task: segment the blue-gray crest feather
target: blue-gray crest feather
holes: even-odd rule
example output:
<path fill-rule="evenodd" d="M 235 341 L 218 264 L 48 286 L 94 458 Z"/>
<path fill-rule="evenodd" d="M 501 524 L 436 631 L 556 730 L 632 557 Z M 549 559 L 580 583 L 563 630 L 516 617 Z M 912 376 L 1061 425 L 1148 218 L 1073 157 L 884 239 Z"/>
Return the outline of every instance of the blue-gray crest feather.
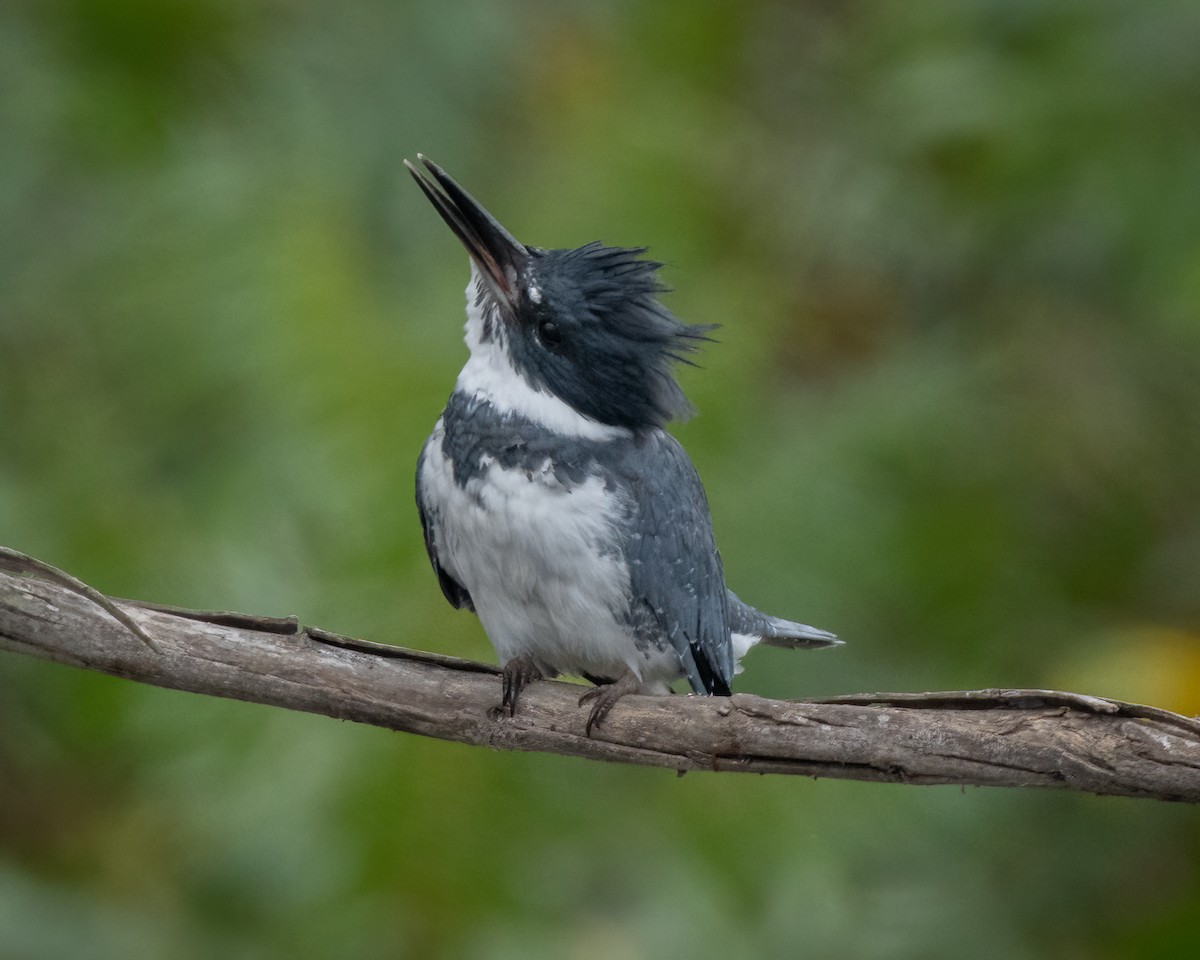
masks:
<path fill-rule="evenodd" d="M 603 423 L 637 429 L 664 425 L 669 420 L 688 417 L 692 410 L 674 377 L 674 365 L 686 359 L 715 327 L 685 324 L 673 316 L 656 298 L 667 289 L 658 276 L 661 263 L 644 258 L 645 248 L 610 247 L 596 242 L 571 250 L 533 250 L 528 277 L 539 299 L 522 301 L 517 319 L 523 335 L 512 338 L 509 346 L 516 367 L 537 386 L 547 389 L 590 417 Z M 554 324 L 559 340 L 550 346 L 538 334 L 547 322 Z"/>

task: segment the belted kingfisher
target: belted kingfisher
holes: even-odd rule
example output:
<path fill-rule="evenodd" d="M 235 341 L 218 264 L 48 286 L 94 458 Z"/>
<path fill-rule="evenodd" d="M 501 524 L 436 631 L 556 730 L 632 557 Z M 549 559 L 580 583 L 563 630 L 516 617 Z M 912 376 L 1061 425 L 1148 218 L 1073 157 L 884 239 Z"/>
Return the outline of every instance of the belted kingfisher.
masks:
<path fill-rule="evenodd" d="M 469 254 L 465 339 L 470 355 L 417 463 L 416 494 L 428 554 L 448 602 L 476 612 L 503 665 L 502 713 L 514 714 L 522 687 L 531 680 L 567 674 L 596 684 L 579 702 L 593 701 L 587 734 L 625 693 L 668 693 L 670 683 L 684 676 L 697 694 L 727 695 L 740 658 L 757 643 L 786 647 L 826 647 L 841 643 L 833 633 L 760 613 L 726 588 L 703 486 L 686 452 L 663 425 L 692 411 L 672 371 L 714 328 L 681 323 L 659 303 L 658 263 L 644 258 L 645 248 L 610 247 L 594 241 L 576 249 L 542 249 L 522 244 L 438 166 L 418 154 L 429 176 L 405 160 L 417 183 Z"/>

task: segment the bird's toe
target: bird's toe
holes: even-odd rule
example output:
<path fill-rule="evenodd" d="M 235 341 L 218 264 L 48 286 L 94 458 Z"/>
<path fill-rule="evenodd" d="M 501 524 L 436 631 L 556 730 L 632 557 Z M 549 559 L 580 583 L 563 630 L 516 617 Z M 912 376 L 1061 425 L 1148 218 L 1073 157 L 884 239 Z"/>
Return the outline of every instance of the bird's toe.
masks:
<path fill-rule="evenodd" d="M 593 706 L 585 727 L 586 734 L 590 737 L 594 728 L 600 725 L 620 699 L 628 694 L 640 692 L 641 684 L 639 678 L 631 672 L 627 670 L 618 680 L 600 685 L 584 693 L 579 700 L 579 706 L 594 702 Z"/>

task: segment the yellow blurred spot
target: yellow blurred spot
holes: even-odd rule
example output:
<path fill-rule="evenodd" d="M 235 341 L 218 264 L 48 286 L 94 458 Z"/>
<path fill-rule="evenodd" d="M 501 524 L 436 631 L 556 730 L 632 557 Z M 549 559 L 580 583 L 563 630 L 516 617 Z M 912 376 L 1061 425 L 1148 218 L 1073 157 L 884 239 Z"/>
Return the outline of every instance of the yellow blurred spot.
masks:
<path fill-rule="evenodd" d="M 1200 715 L 1200 633 L 1153 625 L 1134 625 L 1129 628 L 1098 636 L 1095 643 L 1075 659 L 1060 664 L 1056 684 L 1065 690 L 1156 706 L 1190 716 Z"/>

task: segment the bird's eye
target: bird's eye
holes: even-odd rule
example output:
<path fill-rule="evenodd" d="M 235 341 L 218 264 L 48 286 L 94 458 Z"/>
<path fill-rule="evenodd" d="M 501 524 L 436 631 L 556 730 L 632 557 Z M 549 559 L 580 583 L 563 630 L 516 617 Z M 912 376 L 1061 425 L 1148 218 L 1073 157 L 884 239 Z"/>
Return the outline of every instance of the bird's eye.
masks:
<path fill-rule="evenodd" d="M 559 346 L 562 341 L 562 333 L 559 325 L 555 322 L 551 320 L 542 320 L 538 325 L 538 335 L 540 339 L 546 346 L 551 348 Z"/>

